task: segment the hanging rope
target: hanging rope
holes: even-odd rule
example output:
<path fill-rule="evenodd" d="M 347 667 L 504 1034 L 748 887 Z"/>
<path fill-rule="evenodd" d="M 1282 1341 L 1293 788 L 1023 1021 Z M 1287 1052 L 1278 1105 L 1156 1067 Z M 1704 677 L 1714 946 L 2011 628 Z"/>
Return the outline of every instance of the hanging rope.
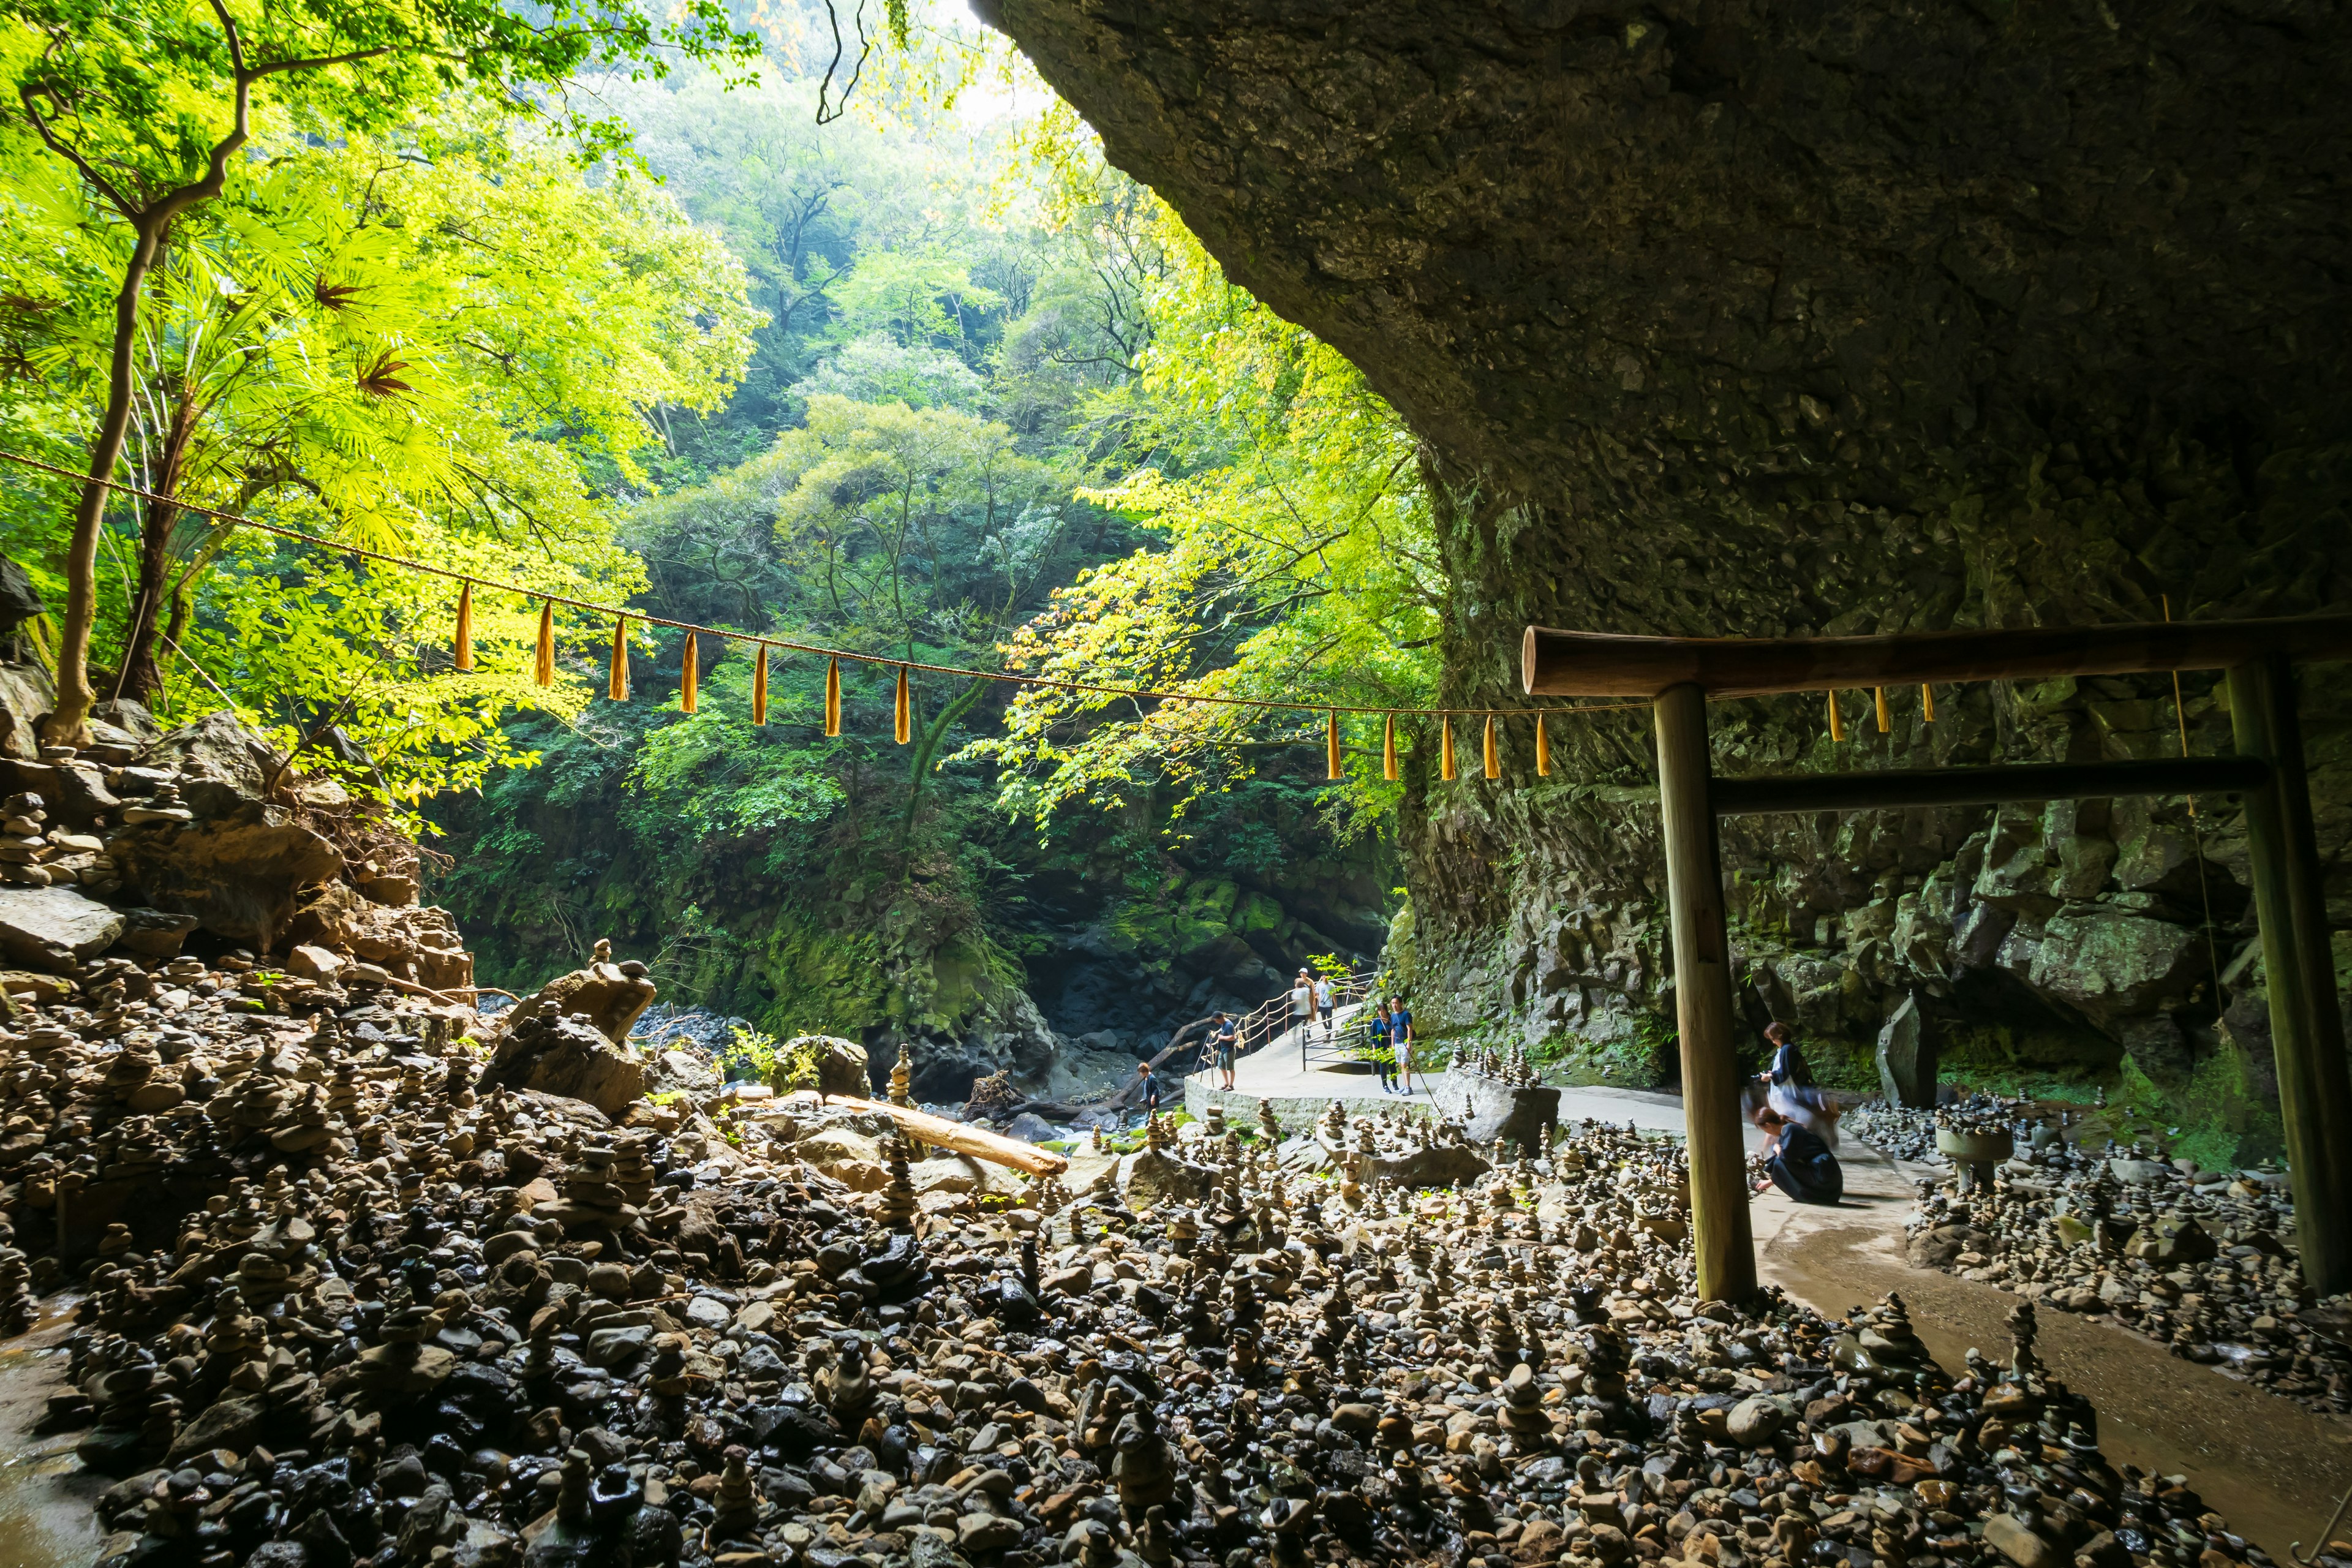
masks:
<path fill-rule="evenodd" d="M 611 605 L 546 593 L 517 584 L 469 577 L 464 572 L 158 494 L 118 479 L 95 481 L 122 494 L 163 502 L 187 513 L 320 548 L 332 552 L 424 574 L 446 578 L 581 611 L 597 617 L 626 617 L 648 626 L 825 658 L 836 667 L 842 661 L 872 665 L 902 665 L 906 669 L 1068 693 L 1143 701 L 1191 702 L 1277 712 L 1405 715 L 1523 717 L 1542 712 L 1585 713 L 1648 710 L 1649 702 L 1615 702 L 1549 708 L 1414 708 L 1220 695 L 1058 679 L 1004 671 L 909 660 L 646 615 Z M 80 483 L 91 482 L 88 475 L 0 449 L 0 460 Z"/>

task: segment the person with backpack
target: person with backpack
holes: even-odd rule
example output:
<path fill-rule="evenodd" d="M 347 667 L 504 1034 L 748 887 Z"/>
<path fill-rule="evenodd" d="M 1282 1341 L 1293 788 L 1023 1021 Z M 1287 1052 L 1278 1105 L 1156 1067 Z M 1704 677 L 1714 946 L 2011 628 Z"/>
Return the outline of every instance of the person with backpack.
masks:
<path fill-rule="evenodd" d="M 1220 1012 L 1213 1036 L 1215 1063 L 1222 1076 L 1222 1089 L 1230 1091 L 1234 1089 L 1238 1042 L 1237 1026 L 1231 1014 Z"/>
<path fill-rule="evenodd" d="M 1315 979 L 1313 992 L 1315 1007 L 1322 1024 L 1324 1036 L 1328 1039 L 1331 1037 L 1333 1029 L 1334 1002 L 1334 988 L 1328 975 Z"/>
<path fill-rule="evenodd" d="M 1305 1026 L 1312 1017 L 1315 1006 L 1313 984 L 1307 969 L 1302 967 L 1298 972 L 1290 994 L 1290 1015 L 1292 1026 L 1303 1032 Z"/>
<path fill-rule="evenodd" d="M 1366 1025 L 1366 1053 L 1381 1080 L 1383 1093 L 1394 1093 L 1395 1058 L 1391 1040 L 1391 1022 L 1387 1005 L 1382 1001 L 1369 1014 Z"/>

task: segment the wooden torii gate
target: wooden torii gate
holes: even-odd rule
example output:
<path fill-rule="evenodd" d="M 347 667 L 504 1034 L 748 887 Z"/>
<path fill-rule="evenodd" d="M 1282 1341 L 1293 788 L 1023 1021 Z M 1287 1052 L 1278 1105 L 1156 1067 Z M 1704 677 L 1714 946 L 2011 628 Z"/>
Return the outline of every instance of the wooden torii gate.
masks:
<path fill-rule="evenodd" d="M 2295 701 L 2293 665 L 2352 658 L 2352 615 L 2270 619 L 1795 639 L 1707 639 L 1613 636 L 1527 627 L 1521 651 L 1523 686 L 1529 695 L 1643 698 L 1654 704 L 1699 1294 L 1706 1299 L 1741 1300 L 1758 1287 L 1749 1217 L 1717 818 L 1720 816 L 2152 795 L 2229 793 L 2243 799 L 2303 1272 L 2321 1296 L 2352 1289 L 2352 1100 Z M 2224 668 L 2237 753 L 2231 757 L 2089 763 L 2005 765 L 1716 780 L 1711 773 L 1706 700 L 1911 685 L 2118 674 Z"/>

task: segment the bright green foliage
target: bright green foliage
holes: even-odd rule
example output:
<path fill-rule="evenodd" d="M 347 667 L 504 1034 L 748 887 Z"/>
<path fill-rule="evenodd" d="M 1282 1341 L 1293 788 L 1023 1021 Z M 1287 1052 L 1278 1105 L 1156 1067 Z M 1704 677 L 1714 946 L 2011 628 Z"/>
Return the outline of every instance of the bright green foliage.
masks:
<path fill-rule="evenodd" d="M 232 123 L 235 82 L 241 73 L 267 93 L 266 104 L 341 132 L 382 132 L 437 103 L 478 89 L 520 101 L 529 89 L 562 89 L 585 68 L 612 66 L 634 76 L 660 75 L 683 58 L 740 65 L 757 40 L 731 27 L 719 0 L 688 0 L 661 23 L 634 6 L 594 0 L 550 0 L 525 12 L 490 0 L 267 0 L 199 4 L 169 0 L 13 0 L 0 26 L 0 58 L 8 73 L 8 110 L 47 126 L 59 151 L 83 167 L 97 195 L 136 202 L 201 177 Z M 625 128 L 583 112 L 562 98 L 554 119 L 590 145 L 608 151 L 625 140 Z"/>
<path fill-rule="evenodd" d="M 440 792 L 478 787 L 492 771 L 537 761 L 501 722 L 517 710 L 538 709 L 565 720 L 581 712 L 589 689 L 579 669 L 563 669 L 555 687 L 537 689 L 530 674 L 539 617 L 535 603 L 482 592 L 475 596 L 474 672 L 456 671 L 448 655 L 454 595 L 447 583 L 403 572 L 364 572 L 321 552 L 244 534 L 199 595 L 203 609 L 187 630 L 179 704 L 192 713 L 217 708 L 223 696 L 308 772 L 336 776 L 355 792 L 387 804 L 412 831 L 428 827 L 408 809 Z M 562 561 L 453 538 L 441 543 L 448 564 L 483 567 L 561 595 L 626 593 L 637 579 L 635 561 L 605 542 Z"/>
<path fill-rule="evenodd" d="M 1444 588 L 1409 433 L 1344 359 L 1229 284 L 1193 238 L 1163 210 L 1158 245 L 1168 268 L 1146 290 L 1150 330 L 1139 389 L 1118 396 L 1131 446 L 1155 460 L 1085 495 L 1147 524 L 1162 542 L 1085 573 L 1013 637 L 1005 652 L 1013 668 L 1060 680 L 1240 698 L 1305 699 L 1341 705 L 1417 705 L 1435 689 L 1434 656 L 1420 651 L 1434 634 Z M 1251 772 L 1250 746 L 1272 739 L 1319 746 L 1323 717 L 1181 700 L 1138 703 L 1102 694 L 1032 689 L 1008 712 L 1005 736 L 966 749 L 1006 764 L 1001 799 L 1042 825 L 1068 802 L 1120 803 L 1143 787 L 1171 786 L 1192 799 Z M 1334 805 L 1361 826 L 1393 809 L 1398 787 L 1381 781 L 1378 721 L 1342 718 L 1349 778 Z"/>
<path fill-rule="evenodd" d="M 416 524 L 443 520 L 560 538 L 587 521 L 589 483 L 601 472 L 641 481 L 636 455 L 659 439 L 645 415 L 657 406 L 708 410 L 722 405 L 758 319 L 743 301 L 740 268 L 721 248 L 681 219 L 665 194 L 625 172 L 593 188 L 553 153 L 467 133 L 429 148 L 356 137 L 338 150 L 297 149 L 249 168 L 202 220 L 188 219 L 152 281 L 139 335 L 132 436 L 135 479 L 197 504 L 236 509 L 306 495 L 362 542 L 391 549 Z M 76 268 L 83 287 L 59 288 L 56 256 L 116 247 L 120 234 L 81 223 L 50 166 L 35 162 L 9 171 L 17 216 L 0 249 L 13 358 L 36 379 L 9 388 L 10 403 L 53 405 L 67 418 L 101 396 L 107 329 L 98 289 L 110 265 Z"/>
<path fill-rule="evenodd" d="M 271 160 L 241 165 L 223 198 L 184 223 L 152 282 L 139 329 L 130 455 L 135 482 L 188 505 L 241 512 L 572 596 L 614 601 L 642 580 L 638 563 L 615 549 L 597 481 L 642 478 L 636 457 L 658 440 L 647 410 L 719 406 L 751 346 L 740 268 L 646 180 L 623 171 L 593 186 L 548 150 L 511 146 L 459 121 L 421 142 L 352 138 L 336 149 L 285 144 Z M 484 767 L 520 758 L 495 727 L 503 713 L 547 700 L 570 712 L 576 681 L 545 694 L 526 679 L 536 610 L 477 599 L 482 672 L 429 676 L 429 658 L 446 661 L 456 585 L 385 571 L 352 581 L 313 552 L 285 554 L 186 510 L 118 500 L 105 542 L 127 568 L 103 578 L 101 649 L 165 638 L 161 690 L 131 686 L 166 712 L 232 701 L 300 735 L 331 722 L 376 760 L 351 781 L 400 804 L 478 781 Z M 0 384 L 0 404 L 19 428 L 55 436 L 46 455 L 60 459 L 102 395 L 108 320 L 102 285 L 121 234 L 82 223 L 52 163 L 19 161 L 5 188 L 19 218 L 0 239 L 0 323 L 19 375 Z M 6 547 L 48 580 L 66 516 L 59 486 L 11 478 L 0 497 Z M 48 258 L 95 254 L 90 265 L 59 269 Z M 565 611 L 566 632 L 590 630 Z"/>

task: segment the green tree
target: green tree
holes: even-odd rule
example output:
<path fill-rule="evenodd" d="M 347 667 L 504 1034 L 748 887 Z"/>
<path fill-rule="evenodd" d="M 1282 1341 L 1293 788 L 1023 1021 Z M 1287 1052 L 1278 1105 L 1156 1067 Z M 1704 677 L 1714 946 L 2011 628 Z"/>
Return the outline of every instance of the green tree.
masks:
<path fill-rule="evenodd" d="M 730 26 L 719 0 L 687 0 L 676 23 L 659 24 L 635 6 L 594 0 L 550 0 L 526 14 L 491 0 L 422 0 L 394 6 L 328 0 L 209 0 L 203 8 L 177 0 L 13 0 L 0 23 L 0 64 L 7 72 L 16 124 L 78 172 L 95 216 L 127 226 L 131 240 L 114 295 L 104 406 L 93 434 L 66 561 L 67 595 L 58 658 L 58 706 L 47 722 L 51 739 L 82 741 L 92 692 L 86 666 L 96 610 L 96 556 L 110 491 L 131 416 L 139 321 L 146 281 L 181 218 L 222 195 L 236 157 L 252 138 L 257 93 L 296 121 L 331 134 L 380 132 L 466 88 L 520 108 L 534 89 L 559 94 L 581 69 L 602 63 L 658 75 L 675 55 L 731 62 L 749 57 L 757 41 Z M 609 150 L 621 141 L 621 128 L 564 109 L 559 116 L 591 146 Z"/>
<path fill-rule="evenodd" d="M 1010 667 L 1056 680 L 1232 697 L 1373 706 L 1421 704 L 1435 688 L 1430 643 L 1445 595 L 1411 436 L 1348 362 L 1234 286 L 1164 206 L 1156 218 L 1160 267 L 1143 289 L 1149 328 L 1139 382 L 1096 395 L 1092 416 L 1120 426 L 1139 466 L 1083 495 L 1142 524 L 1159 542 L 1082 574 L 1009 639 Z M 1030 687 L 1008 707 L 1004 735 L 974 742 L 960 754 L 1002 763 L 1000 803 L 1045 826 L 1060 807 L 1079 799 L 1112 806 L 1168 785 L 1185 802 L 1249 776 L 1258 746 L 1319 742 L 1321 715 L 1176 700 L 1139 703 L 1097 693 Z M 1346 826 L 1367 827 L 1393 807 L 1398 789 L 1381 775 L 1380 736 L 1348 721 L 1349 780 L 1330 799 Z"/>
<path fill-rule="evenodd" d="M 191 586 L 228 537 L 201 509 L 242 512 L 289 499 L 321 510 L 341 535 L 379 549 L 404 550 L 420 526 L 527 534 L 550 544 L 606 531 L 587 491 L 592 465 L 642 481 L 635 455 L 657 439 L 646 411 L 719 406 L 748 349 L 749 312 L 733 261 L 625 167 L 594 188 L 550 152 L 467 134 L 426 163 L 407 145 L 355 136 L 338 148 L 278 147 L 268 162 L 242 166 L 220 203 L 187 224 L 152 278 L 134 358 L 128 469 L 140 488 L 138 563 L 110 693 L 150 702 L 162 682 L 153 647 L 178 643 Z M 84 310 L 5 310 L 37 383 L 0 392 L 0 407 L 30 397 L 95 403 L 105 374 L 100 324 Z M 22 300 L 86 228 L 29 212 L 0 244 L 0 294 Z"/>

